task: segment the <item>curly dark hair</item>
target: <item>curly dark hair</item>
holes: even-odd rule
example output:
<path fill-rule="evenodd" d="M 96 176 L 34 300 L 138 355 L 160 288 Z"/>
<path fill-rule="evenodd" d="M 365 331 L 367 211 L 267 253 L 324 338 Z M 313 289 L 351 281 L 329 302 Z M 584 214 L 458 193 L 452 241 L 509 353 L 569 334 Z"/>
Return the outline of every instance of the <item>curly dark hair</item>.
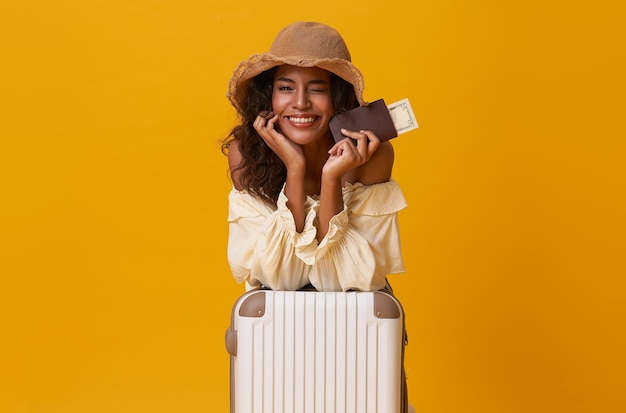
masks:
<path fill-rule="evenodd" d="M 241 123 L 233 128 L 230 133 L 222 142 L 221 146 L 222 152 L 226 155 L 231 141 L 237 141 L 239 150 L 242 156 L 242 162 L 233 169 L 241 172 L 241 183 L 246 190 L 252 194 L 259 197 L 271 205 L 276 206 L 278 196 L 286 179 L 286 168 L 278 156 L 271 150 L 253 127 L 253 123 L 260 112 L 270 109 L 273 90 L 274 75 L 278 67 L 274 67 L 258 75 L 252 79 L 248 90 L 247 99 L 239 114 Z M 359 105 L 353 86 L 347 81 L 336 75 L 331 73 L 330 87 L 335 114 L 342 113 Z"/>

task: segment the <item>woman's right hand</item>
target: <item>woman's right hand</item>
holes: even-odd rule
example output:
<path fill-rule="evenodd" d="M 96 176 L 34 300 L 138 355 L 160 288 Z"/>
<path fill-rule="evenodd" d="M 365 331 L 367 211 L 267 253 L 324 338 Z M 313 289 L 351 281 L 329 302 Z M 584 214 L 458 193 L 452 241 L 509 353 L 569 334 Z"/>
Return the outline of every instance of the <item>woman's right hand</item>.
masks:
<path fill-rule="evenodd" d="M 277 130 L 275 126 L 279 116 L 270 111 L 263 111 L 257 117 L 253 124 L 255 129 L 273 152 L 281 159 L 288 171 L 298 168 L 304 168 L 305 164 L 305 160 L 302 147 L 289 139 Z"/>
<path fill-rule="evenodd" d="M 296 232 L 301 233 L 304 228 L 305 217 L 304 206 L 306 198 L 304 187 L 305 161 L 304 152 L 302 147 L 289 139 L 274 127 L 279 117 L 271 112 L 260 113 L 257 117 L 253 125 L 255 129 L 273 152 L 281 159 L 287 170 L 287 177 L 284 190 L 288 200 L 286 205 L 293 215 Z"/>

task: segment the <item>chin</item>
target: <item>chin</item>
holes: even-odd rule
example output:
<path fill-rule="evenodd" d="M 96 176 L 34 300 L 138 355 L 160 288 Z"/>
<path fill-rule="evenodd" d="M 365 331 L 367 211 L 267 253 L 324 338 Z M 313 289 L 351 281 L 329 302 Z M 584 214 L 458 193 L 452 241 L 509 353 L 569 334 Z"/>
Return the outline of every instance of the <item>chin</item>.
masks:
<path fill-rule="evenodd" d="M 290 139 L 290 140 L 300 145 L 302 145 L 313 142 L 320 139 L 320 134 L 316 132 L 316 133 L 305 131 L 296 130 L 292 130 L 284 134 Z"/>

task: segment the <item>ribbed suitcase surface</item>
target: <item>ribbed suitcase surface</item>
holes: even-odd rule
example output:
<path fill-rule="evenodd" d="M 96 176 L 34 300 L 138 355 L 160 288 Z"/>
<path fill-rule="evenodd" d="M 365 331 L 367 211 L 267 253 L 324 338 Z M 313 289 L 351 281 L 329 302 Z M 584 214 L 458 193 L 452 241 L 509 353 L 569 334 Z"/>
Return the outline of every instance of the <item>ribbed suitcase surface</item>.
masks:
<path fill-rule="evenodd" d="M 393 296 L 382 292 L 336 292 L 255 290 L 245 294 L 235 303 L 231 327 L 227 333 L 227 346 L 231 355 L 231 413 L 391 413 L 400 412 L 403 333 L 402 309 Z"/>

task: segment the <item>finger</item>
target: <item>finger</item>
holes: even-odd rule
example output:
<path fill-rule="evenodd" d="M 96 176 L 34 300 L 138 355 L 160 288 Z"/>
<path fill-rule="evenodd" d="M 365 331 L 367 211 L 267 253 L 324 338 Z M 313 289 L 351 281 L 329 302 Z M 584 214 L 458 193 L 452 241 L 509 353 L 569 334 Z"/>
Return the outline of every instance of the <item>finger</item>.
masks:
<path fill-rule="evenodd" d="M 267 125 L 267 129 L 271 131 L 275 131 L 275 127 L 274 126 L 275 124 L 278 120 L 278 115 L 273 115 L 273 113 L 271 112 L 269 113 L 272 115 L 271 118 L 268 118 Z"/>
<path fill-rule="evenodd" d="M 357 140 L 362 137 L 365 136 L 363 131 L 356 132 L 358 131 L 353 131 L 342 128 L 341 131 L 341 133 L 345 136 L 349 137 L 349 138 Z"/>
<path fill-rule="evenodd" d="M 337 143 L 337 155 L 343 158 L 348 161 L 360 163 L 362 156 L 360 152 L 357 148 L 352 139 L 347 138 Z"/>
<path fill-rule="evenodd" d="M 359 153 L 364 154 L 368 153 L 367 152 L 368 142 L 368 135 L 364 133 L 366 132 L 362 130 L 356 135 L 357 143 L 356 147 L 359 151 Z"/>
<path fill-rule="evenodd" d="M 345 136 L 346 136 L 356 141 L 357 142 L 353 142 L 358 146 L 360 144 L 364 146 L 367 142 L 367 136 L 363 131 L 355 132 L 357 131 L 352 131 L 345 129 L 341 129 L 341 133 Z"/>
<path fill-rule="evenodd" d="M 268 119 L 274 116 L 273 111 L 269 110 L 264 110 L 260 112 L 258 116 L 262 117 L 263 118 Z"/>
<path fill-rule="evenodd" d="M 257 132 L 263 136 L 263 134 L 271 134 L 272 132 L 277 133 L 274 127 L 274 125 L 278 118 L 279 117 L 271 112 L 266 116 L 272 116 L 271 118 L 263 117 L 261 113 L 258 115 L 253 124 L 253 126 Z"/>
<path fill-rule="evenodd" d="M 365 162 L 368 158 L 368 135 L 363 131 L 356 132 L 354 131 L 342 130 L 342 133 L 345 133 L 349 138 L 354 149 L 355 154 L 358 158 L 360 162 Z"/>
<path fill-rule="evenodd" d="M 367 136 L 368 141 L 367 148 L 367 152 L 370 157 L 378 148 L 381 142 L 377 135 L 371 131 L 367 130 L 363 130 L 365 131 L 361 131 Z"/>
<path fill-rule="evenodd" d="M 259 132 L 261 132 L 261 130 L 265 128 L 266 122 L 266 120 L 260 113 L 256 118 L 253 123 L 253 127 Z"/>
<path fill-rule="evenodd" d="M 338 150 L 339 151 L 343 152 L 347 144 L 350 147 L 355 147 L 355 143 L 354 139 L 347 137 L 339 141 L 334 144 L 328 152 L 330 154 L 337 155 Z"/>

